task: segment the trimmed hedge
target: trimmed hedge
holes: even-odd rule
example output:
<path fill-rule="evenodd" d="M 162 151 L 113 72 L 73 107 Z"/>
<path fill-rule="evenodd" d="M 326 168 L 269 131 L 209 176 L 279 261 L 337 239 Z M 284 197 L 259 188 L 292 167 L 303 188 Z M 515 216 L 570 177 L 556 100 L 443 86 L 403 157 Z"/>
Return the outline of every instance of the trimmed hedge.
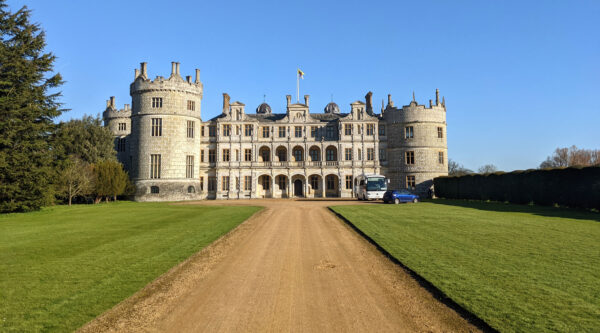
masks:
<path fill-rule="evenodd" d="M 557 169 L 533 169 L 506 173 L 500 172 L 489 174 L 475 174 L 460 176 L 448 176 L 438 177 L 434 179 L 435 192 L 436 196 L 449 199 L 461 199 L 486 200 L 524 204 L 533 203 L 541 205 L 552 205 L 557 204 L 562 206 L 600 209 L 600 167 L 573 167 Z"/>

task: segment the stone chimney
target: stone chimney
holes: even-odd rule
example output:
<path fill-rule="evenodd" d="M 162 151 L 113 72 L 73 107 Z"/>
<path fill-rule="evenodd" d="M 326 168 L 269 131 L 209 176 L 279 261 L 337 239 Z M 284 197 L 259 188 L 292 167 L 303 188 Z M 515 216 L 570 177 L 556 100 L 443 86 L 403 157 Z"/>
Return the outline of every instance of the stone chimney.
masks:
<path fill-rule="evenodd" d="M 365 95 L 366 105 L 366 111 L 370 114 L 372 114 L 373 111 L 372 98 L 373 93 L 370 91 Z"/>
<path fill-rule="evenodd" d="M 308 95 L 304 95 L 304 99 L 305 103 L 303 103 L 307 106 L 309 106 L 309 100 L 310 96 Z"/>
<path fill-rule="evenodd" d="M 200 83 L 200 69 L 196 69 L 195 72 L 196 72 L 195 83 Z"/>
<path fill-rule="evenodd" d="M 223 113 L 225 113 L 229 111 L 230 105 L 230 97 L 227 93 L 223 93 Z"/>
<path fill-rule="evenodd" d="M 436 89 L 436 105 L 440 105 L 439 94 L 439 89 Z"/>
<path fill-rule="evenodd" d="M 287 105 L 288 107 L 291 103 L 291 95 L 286 95 Z"/>
<path fill-rule="evenodd" d="M 172 69 L 171 76 L 175 76 L 176 74 L 176 70 L 177 72 L 176 68 L 177 64 L 176 66 L 176 62 L 172 62 L 171 65 L 172 63 Z"/>
<path fill-rule="evenodd" d="M 176 73 L 179 77 L 180 75 L 180 63 L 178 62 L 176 62 Z"/>
<path fill-rule="evenodd" d="M 393 107 L 393 103 L 391 95 L 392 94 L 388 94 L 388 106 Z"/>
<path fill-rule="evenodd" d="M 115 107 L 115 98 L 116 97 L 112 96 L 110 98 L 110 107 L 114 109 Z"/>
<path fill-rule="evenodd" d="M 134 80 L 138 78 L 137 77 L 141 76 L 140 75 L 140 73 L 139 69 L 136 68 L 135 71 L 135 75 Z"/>
<path fill-rule="evenodd" d="M 188 83 L 192 83 L 192 76 L 186 76 L 186 80 Z"/>
<path fill-rule="evenodd" d="M 141 65 L 141 76 L 144 78 L 148 78 L 147 71 L 147 64 L 146 62 L 142 62 Z"/>
<path fill-rule="evenodd" d="M 433 106 L 433 102 L 430 98 L 429 103 L 430 108 L 434 107 Z"/>

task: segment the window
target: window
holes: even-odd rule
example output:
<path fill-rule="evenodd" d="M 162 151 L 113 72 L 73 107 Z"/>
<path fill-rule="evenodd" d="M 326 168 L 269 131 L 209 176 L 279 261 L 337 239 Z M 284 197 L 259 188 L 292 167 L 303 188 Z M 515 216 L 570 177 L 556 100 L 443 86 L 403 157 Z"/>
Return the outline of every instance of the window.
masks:
<path fill-rule="evenodd" d="M 329 138 L 333 138 L 334 129 L 333 126 L 327 126 L 326 129 L 326 137 Z"/>
<path fill-rule="evenodd" d="M 229 185 L 230 179 L 230 177 L 228 176 L 222 176 L 222 191 L 229 191 L 230 183 Z"/>
<path fill-rule="evenodd" d="M 346 124 L 345 123 L 344 128 L 345 135 L 352 135 L 352 124 Z"/>
<path fill-rule="evenodd" d="M 386 159 L 386 153 L 385 149 L 381 148 L 380 150 L 379 148 L 379 158 L 381 161 L 385 161 Z"/>
<path fill-rule="evenodd" d="M 437 132 L 438 138 L 443 138 L 443 127 L 437 127 Z"/>
<path fill-rule="evenodd" d="M 195 101 L 189 100 L 187 102 L 187 110 L 191 111 L 195 111 Z"/>
<path fill-rule="evenodd" d="M 186 158 L 186 178 L 193 178 L 194 176 L 194 156 L 192 155 L 187 155 Z"/>
<path fill-rule="evenodd" d="M 285 176 L 278 176 L 277 180 L 278 184 L 280 190 L 285 191 L 286 189 L 286 180 Z"/>
<path fill-rule="evenodd" d="M 216 161 L 216 153 L 214 149 L 210 149 L 209 152 L 209 156 L 208 154 L 209 159 L 209 163 L 215 163 Z"/>
<path fill-rule="evenodd" d="M 352 189 L 352 175 L 346 175 L 345 180 L 346 189 L 348 190 Z"/>
<path fill-rule="evenodd" d="M 410 165 L 414 165 L 415 164 L 414 155 L 414 151 L 408 151 L 406 152 L 405 153 L 405 160 L 406 164 Z"/>
<path fill-rule="evenodd" d="M 216 189 L 216 177 L 212 176 L 213 177 L 208 177 L 208 191 L 215 191 Z"/>
<path fill-rule="evenodd" d="M 201 135 L 202 137 L 205 136 L 205 126 L 201 126 Z"/>
<path fill-rule="evenodd" d="M 231 161 L 230 160 L 230 150 L 228 149 L 223 149 L 222 152 L 222 161 L 227 162 Z"/>
<path fill-rule="evenodd" d="M 117 151 L 120 152 L 124 152 L 126 147 L 126 138 L 118 138 L 117 141 Z"/>
<path fill-rule="evenodd" d="M 189 121 L 188 119 L 187 124 L 187 138 L 194 138 L 195 126 L 195 121 Z"/>
<path fill-rule="evenodd" d="M 162 136 L 162 118 L 152 118 L 152 123 L 151 132 L 152 136 Z"/>
<path fill-rule="evenodd" d="M 310 149 L 309 153 L 311 158 L 311 161 L 320 161 L 320 152 L 319 150 L 315 148 L 316 149 Z"/>
<path fill-rule="evenodd" d="M 244 190 L 247 191 L 251 191 L 252 189 L 252 176 L 244 176 Z"/>
<path fill-rule="evenodd" d="M 192 186 L 188 186 L 187 192 L 190 193 L 195 193 L 195 188 Z"/>
<path fill-rule="evenodd" d="M 379 136 L 383 136 L 387 135 L 385 133 L 385 125 L 379 125 Z"/>
<path fill-rule="evenodd" d="M 215 137 L 216 135 L 216 126 L 209 126 L 209 137 Z"/>
<path fill-rule="evenodd" d="M 332 148 L 328 148 L 327 150 L 326 148 L 326 161 L 335 161 L 337 160 L 336 155 L 336 150 Z"/>
<path fill-rule="evenodd" d="M 358 160 L 362 160 L 362 151 L 359 147 L 358 152 Z"/>
<path fill-rule="evenodd" d="M 286 127 L 282 126 L 280 126 L 278 130 L 279 134 L 278 132 L 280 138 L 282 138 L 286 136 Z"/>
<path fill-rule="evenodd" d="M 204 177 L 200 177 L 199 180 L 200 178 L 200 183 L 199 187 L 200 191 L 203 191 L 204 189 Z"/>
<path fill-rule="evenodd" d="M 159 97 L 152 97 L 152 108 L 162 108 L 163 102 L 163 98 Z"/>
<path fill-rule="evenodd" d="M 270 190 L 270 178 L 268 176 L 264 176 L 262 179 L 262 184 L 263 190 L 267 191 Z"/>
<path fill-rule="evenodd" d="M 319 177 L 314 175 L 310 177 L 311 186 L 313 190 L 318 190 L 319 188 Z"/>
<path fill-rule="evenodd" d="M 328 175 L 326 178 L 326 189 L 329 190 L 334 190 L 335 188 L 335 176 L 331 175 Z"/>
<path fill-rule="evenodd" d="M 262 128 L 262 136 L 263 138 L 267 138 L 269 137 L 269 133 L 270 131 L 269 127 L 265 126 L 263 127 Z"/>
<path fill-rule="evenodd" d="M 151 193 L 154 194 L 159 194 L 159 187 L 157 186 L 151 186 Z"/>
<path fill-rule="evenodd" d="M 352 148 L 345 148 L 345 160 L 350 161 L 348 160 L 352 160 Z"/>
<path fill-rule="evenodd" d="M 413 175 L 408 175 L 407 177 L 406 175 L 406 180 L 407 188 L 414 189 L 416 186 L 415 176 Z"/>
<path fill-rule="evenodd" d="M 227 124 L 228 125 L 223 125 L 223 136 L 230 136 L 231 134 L 231 125 Z"/>
<path fill-rule="evenodd" d="M 407 126 L 409 127 L 405 127 L 405 138 L 407 139 L 414 138 L 414 133 L 413 126 Z"/>
<path fill-rule="evenodd" d="M 252 161 L 252 149 L 245 149 L 244 152 L 244 161 Z"/>
<path fill-rule="evenodd" d="M 204 162 L 205 160 L 205 152 L 206 151 L 202 150 L 200 152 L 200 162 Z"/>
<path fill-rule="evenodd" d="M 118 130 L 121 131 L 125 131 L 126 129 L 126 123 L 118 123 Z"/>
<path fill-rule="evenodd" d="M 293 150 L 293 154 L 295 161 L 302 161 L 303 159 L 303 153 L 302 149 L 298 148 L 296 148 Z"/>
<path fill-rule="evenodd" d="M 367 124 L 367 128 L 366 135 L 374 135 L 374 124 Z"/>
<path fill-rule="evenodd" d="M 371 161 L 375 159 L 374 156 L 374 148 L 367 148 L 367 160 Z"/>
<path fill-rule="evenodd" d="M 153 179 L 158 179 L 160 178 L 161 168 L 161 155 L 159 154 L 151 154 L 150 174 L 150 178 Z"/>
<path fill-rule="evenodd" d="M 313 136 L 313 138 L 317 136 L 317 127 L 315 126 L 311 126 L 311 132 L 310 134 L 312 138 Z"/>
<path fill-rule="evenodd" d="M 247 136 L 252 136 L 253 134 L 253 125 L 244 125 L 244 135 Z"/>
<path fill-rule="evenodd" d="M 302 137 L 302 127 L 300 126 L 295 126 L 295 137 L 298 138 Z"/>
<path fill-rule="evenodd" d="M 439 152 L 438 155 L 438 160 L 439 164 L 444 164 L 444 152 Z"/>

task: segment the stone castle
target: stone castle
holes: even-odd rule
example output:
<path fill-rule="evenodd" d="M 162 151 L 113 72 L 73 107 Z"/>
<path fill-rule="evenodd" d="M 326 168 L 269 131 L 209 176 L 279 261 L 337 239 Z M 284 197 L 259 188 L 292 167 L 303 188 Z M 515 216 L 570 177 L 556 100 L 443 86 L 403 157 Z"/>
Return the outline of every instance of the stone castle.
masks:
<path fill-rule="evenodd" d="M 309 95 L 304 95 L 304 103 L 292 103 L 291 95 L 287 95 L 286 113 L 274 113 L 266 102 L 258 106 L 255 113 L 248 113 L 243 102 L 230 102 L 229 95 L 224 93 L 222 114 L 207 121 L 201 119 L 201 103 L 203 95 L 203 85 L 200 80 L 200 71 L 196 69 L 195 77 L 180 75 L 179 63 L 173 61 L 171 75 L 167 78 L 158 75 L 153 81 L 149 78 L 146 63 L 141 63 L 130 86 L 131 108 L 127 103 L 122 110 L 116 110 L 114 97 L 111 97 L 103 114 L 104 123 L 114 134 L 118 159 L 124 165 L 136 187 L 135 200 L 143 201 L 257 198 L 320 197 L 353 197 L 357 176 L 364 174 L 381 174 L 389 178 L 391 189 L 411 188 L 422 195 L 428 192 L 434 177 L 448 174 L 445 102 L 436 90 L 435 102 L 430 100 L 428 106 L 418 104 L 414 98 L 409 104 L 400 108 L 395 107 L 390 95 L 386 106 L 382 106 L 379 115 L 374 112 L 371 91 L 365 97 L 366 101 L 352 102 L 348 113 L 342 113 L 335 103 L 329 103 L 322 113 L 310 113 Z"/>

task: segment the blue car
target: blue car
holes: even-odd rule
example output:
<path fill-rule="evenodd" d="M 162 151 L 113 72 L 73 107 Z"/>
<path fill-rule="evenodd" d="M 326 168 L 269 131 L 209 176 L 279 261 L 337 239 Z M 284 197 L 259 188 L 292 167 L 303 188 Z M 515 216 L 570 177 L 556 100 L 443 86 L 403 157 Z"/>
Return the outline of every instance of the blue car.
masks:
<path fill-rule="evenodd" d="M 417 203 L 420 199 L 418 195 L 412 193 L 408 190 L 404 189 L 405 190 L 389 190 L 384 193 L 383 198 L 384 203 L 393 203 L 398 204 L 401 202 L 410 202 Z"/>

